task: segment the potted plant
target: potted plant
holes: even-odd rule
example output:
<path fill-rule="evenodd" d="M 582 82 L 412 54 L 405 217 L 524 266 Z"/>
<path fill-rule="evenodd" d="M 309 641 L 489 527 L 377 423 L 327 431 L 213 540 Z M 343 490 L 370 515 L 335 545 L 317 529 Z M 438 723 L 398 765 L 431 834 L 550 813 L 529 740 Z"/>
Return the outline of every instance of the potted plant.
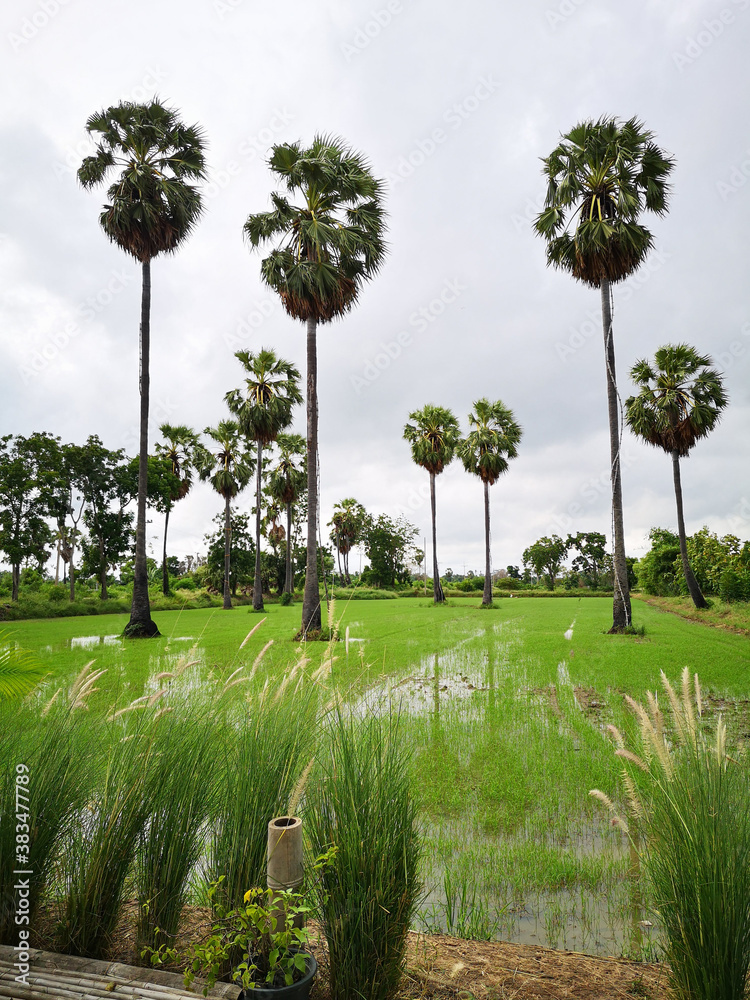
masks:
<path fill-rule="evenodd" d="M 216 901 L 216 895 L 223 878 L 212 885 L 209 893 L 215 916 L 211 934 L 203 943 L 191 946 L 182 955 L 174 948 L 145 949 L 143 955 L 150 954 L 152 964 L 159 965 L 168 962 L 183 965 L 185 986 L 188 990 L 197 975 L 204 979 L 203 995 L 207 996 L 224 969 L 233 964 L 232 978 L 243 987 L 238 1000 L 307 1000 L 317 968 L 315 957 L 304 949 L 310 932 L 302 924 L 309 908 L 302 893 L 257 888 L 247 891 L 242 906 L 229 910 Z M 240 962 L 236 962 L 238 955 L 244 956 Z"/>

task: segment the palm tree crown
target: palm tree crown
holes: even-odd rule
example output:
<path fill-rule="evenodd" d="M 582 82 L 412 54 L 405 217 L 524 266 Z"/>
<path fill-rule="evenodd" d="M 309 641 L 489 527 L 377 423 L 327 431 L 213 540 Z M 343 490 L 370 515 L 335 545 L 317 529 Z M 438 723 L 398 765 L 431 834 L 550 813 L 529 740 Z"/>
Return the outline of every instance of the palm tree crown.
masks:
<path fill-rule="evenodd" d="M 280 451 L 278 460 L 271 472 L 269 480 L 269 491 L 274 498 L 284 504 L 293 504 L 304 491 L 306 484 L 306 472 L 304 464 L 305 439 L 300 434 L 279 434 L 275 441 Z"/>
<path fill-rule="evenodd" d="M 262 261 L 262 278 L 279 295 L 287 312 L 297 319 L 327 322 L 346 313 L 355 303 L 363 280 L 373 277 L 379 269 L 386 253 L 384 214 L 380 204 L 383 183 L 373 177 L 364 158 L 346 147 L 336 138 L 317 135 L 307 150 L 299 142 L 275 146 L 269 161 L 271 169 L 283 179 L 289 192 L 299 192 L 304 204 L 296 205 L 279 193 L 272 194 L 273 211 L 249 215 L 243 230 L 254 249 L 269 240 L 280 238 L 280 245 Z"/>
<path fill-rule="evenodd" d="M 87 131 L 98 136 L 96 152 L 84 160 L 78 172 L 79 182 L 87 189 L 102 183 L 110 172 L 120 168 L 120 175 L 107 191 L 109 202 L 100 215 L 100 224 L 109 238 L 142 263 L 150 260 L 160 252 L 173 251 L 193 228 L 201 213 L 201 200 L 197 189 L 189 183 L 206 177 L 202 130 L 197 125 L 185 126 L 179 120 L 175 111 L 164 106 L 155 99 L 148 105 L 123 102 L 91 116 L 86 123 Z"/>
<path fill-rule="evenodd" d="M 298 387 L 300 372 L 294 365 L 277 357 L 274 351 L 263 349 L 254 355 L 247 351 L 238 351 L 235 355 L 241 363 L 246 373 L 245 388 L 228 391 L 225 398 L 230 410 L 238 419 L 241 431 L 255 441 L 265 446 L 275 440 L 279 432 L 290 423 L 293 407 L 303 401 Z"/>
<path fill-rule="evenodd" d="M 253 475 L 255 464 L 253 455 L 247 450 L 244 436 L 241 432 L 238 423 L 232 420 L 221 420 L 215 428 L 206 428 L 204 432 L 217 445 L 213 451 L 201 445 L 196 451 L 196 461 L 201 480 L 210 482 L 213 487 L 225 500 L 233 498 L 247 486 Z"/>
<path fill-rule="evenodd" d="M 522 430 L 514 418 L 512 411 L 500 401 L 491 403 L 485 397 L 475 402 L 473 411 L 469 416 L 469 423 L 474 429 L 458 444 L 457 453 L 467 471 L 476 475 L 490 486 L 494 485 L 498 478 L 507 471 L 509 460 L 518 456 L 517 447 L 521 440 Z"/>
<path fill-rule="evenodd" d="M 547 239 L 547 263 L 571 272 L 578 279 L 594 287 L 600 287 L 603 279 L 617 283 L 641 264 L 652 247 L 652 234 L 637 221 L 644 208 L 661 216 L 667 211 L 668 176 L 675 162 L 653 143 L 653 135 L 635 117 L 621 124 L 616 118 L 602 118 L 577 124 L 543 162 L 548 184 L 544 209 L 535 221 L 536 232 Z"/>
<path fill-rule="evenodd" d="M 184 425 L 171 425 L 165 423 L 158 427 L 165 441 L 156 443 L 155 448 L 157 453 L 171 463 L 172 473 L 177 477 L 179 484 L 176 494 L 170 498 L 175 501 L 185 498 L 192 486 L 194 450 L 198 445 L 198 435 L 190 428 Z"/>
<path fill-rule="evenodd" d="M 451 462 L 460 439 L 459 425 L 451 411 L 445 408 L 428 404 L 423 409 L 409 414 L 409 420 L 415 422 L 405 424 L 404 437 L 411 445 L 413 461 L 424 468 L 432 475 L 438 475 Z"/>
<path fill-rule="evenodd" d="M 691 346 L 684 344 L 662 346 L 656 351 L 653 364 L 646 360 L 639 360 L 631 369 L 631 378 L 640 389 L 639 395 L 628 399 L 625 405 L 626 419 L 633 432 L 650 444 L 671 453 L 676 452 L 681 457 L 685 457 L 699 439 L 708 435 L 720 420 L 721 412 L 728 402 L 721 374 L 711 367 L 713 363 L 709 356 L 700 354 Z"/>

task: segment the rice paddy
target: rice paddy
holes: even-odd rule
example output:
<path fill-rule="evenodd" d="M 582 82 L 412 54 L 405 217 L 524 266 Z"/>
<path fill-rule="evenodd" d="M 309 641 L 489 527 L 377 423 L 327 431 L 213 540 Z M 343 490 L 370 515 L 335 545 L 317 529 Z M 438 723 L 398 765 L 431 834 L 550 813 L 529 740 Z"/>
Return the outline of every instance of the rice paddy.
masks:
<path fill-rule="evenodd" d="M 391 702 L 400 707 L 403 731 L 413 750 L 412 775 L 426 847 L 424 876 L 427 888 L 416 925 L 470 937 L 533 943 L 600 954 L 648 956 L 655 946 L 654 920 L 630 875 L 627 842 L 588 792 L 596 786 L 619 802 L 618 765 L 604 727 L 611 722 L 627 732 L 633 727 L 622 696 L 644 697 L 646 690 L 658 690 L 660 670 L 676 680 L 685 666 L 699 674 L 711 710 L 725 715 L 734 743 L 750 739 L 750 644 L 745 637 L 687 622 L 636 601 L 635 619 L 646 628 L 644 636 L 609 636 L 610 599 L 504 599 L 495 611 L 481 611 L 469 597 L 438 608 L 419 598 L 338 604 L 332 613 L 341 631 L 331 676 L 355 715 L 374 715 Z M 69 687 L 86 662 L 105 670 L 89 700 L 92 713 L 156 694 L 165 684 L 162 675 L 181 663 L 183 691 L 225 682 L 238 667 L 252 664 L 264 648 L 256 680 L 280 676 L 295 659 L 299 607 L 268 606 L 263 618 L 246 610 L 163 612 L 157 617 L 162 639 L 124 643 L 119 637 L 127 615 L 21 622 L 12 626 L 16 642 L 37 652 L 49 671 L 37 697 L 46 700 L 60 687 Z M 325 652 L 324 643 L 309 643 L 306 652 L 315 665 Z"/>

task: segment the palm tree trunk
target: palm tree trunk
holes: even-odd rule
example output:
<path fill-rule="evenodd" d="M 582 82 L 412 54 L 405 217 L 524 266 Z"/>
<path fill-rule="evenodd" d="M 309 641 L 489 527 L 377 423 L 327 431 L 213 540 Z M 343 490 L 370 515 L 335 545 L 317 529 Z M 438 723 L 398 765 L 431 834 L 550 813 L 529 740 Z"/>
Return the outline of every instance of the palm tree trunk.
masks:
<path fill-rule="evenodd" d="M 696 608 L 707 608 L 708 604 L 704 597 L 690 565 L 687 550 L 682 498 L 681 479 L 679 461 L 679 453 L 676 449 L 672 451 L 673 475 L 677 508 L 678 531 L 680 551 L 682 566 L 689 593 Z"/>
<path fill-rule="evenodd" d="M 149 637 L 160 634 L 150 615 L 146 553 L 146 512 L 148 461 L 148 426 L 150 381 L 149 368 L 150 338 L 150 310 L 151 288 L 150 261 L 143 261 L 142 266 L 142 289 L 140 343 L 140 427 L 137 523 L 133 594 L 130 620 L 124 630 L 124 634 L 131 637 Z"/>
<path fill-rule="evenodd" d="M 285 592 L 293 594 L 294 590 L 294 585 L 292 569 L 292 541 L 291 537 L 292 529 L 292 507 L 291 503 L 286 503 L 287 523 L 286 558 Z"/>
<path fill-rule="evenodd" d="M 434 603 L 441 603 L 445 601 L 444 593 L 441 585 L 438 567 L 438 563 L 436 549 L 436 513 L 435 490 L 435 474 L 430 471 L 430 491 L 432 526 L 433 560 L 433 585 Z"/>
<path fill-rule="evenodd" d="M 231 497 L 227 494 L 225 498 L 225 543 L 224 568 L 223 609 L 227 610 L 232 608 L 230 588 L 230 558 L 231 536 L 231 513 L 230 509 Z"/>
<path fill-rule="evenodd" d="M 262 443 L 259 439 L 257 446 L 257 468 L 256 491 L 256 542 L 255 565 L 253 592 L 253 609 L 260 612 L 264 609 L 261 574 L 261 553 L 260 549 L 261 527 L 261 500 L 262 454 Z"/>
<path fill-rule="evenodd" d="M 304 633 L 321 628 L 321 613 L 317 561 L 316 532 L 318 508 L 317 473 L 318 421 L 317 392 L 316 318 L 310 317 L 307 321 L 307 464 L 308 510 L 306 568 L 302 615 L 302 629 Z"/>
<path fill-rule="evenodd" d="M 613 623 L 610 632 L 617 632 L 631 625 L 631 609 L 624 541 L 623 507 L 621 481 L 619 415 L 616 378 L 614 345 L 610 299 L 610 282 L 602 278 L 601 289 L 601 299 L 606 367 L 608 410 L 610 438 L 612 496 L 612 510 L 614 541 L 613 574 L 614 578 Z"/>
<path fill-rule="evenodd" d="M 167 565 L 167 539 L 168 525 L 170 514 L 170 508 L 168 507 L 166 511 L 163 548 L 163 562 L 162 571 L 163 581 L 162 586 L 164 595 L 168 596 L 170 592 L 169 585 L 169 577 Z"/>
<path fill-rule="evenodd" d="M 483 593 L 483 605 L 488 606 L 492 603 L 492 589 L 491 570 L 490 547 L 490 514 L 489 485 L 487 481 L 484 482 L 485 536 L 486 549 L 485 570 L 485 577 Z"/>

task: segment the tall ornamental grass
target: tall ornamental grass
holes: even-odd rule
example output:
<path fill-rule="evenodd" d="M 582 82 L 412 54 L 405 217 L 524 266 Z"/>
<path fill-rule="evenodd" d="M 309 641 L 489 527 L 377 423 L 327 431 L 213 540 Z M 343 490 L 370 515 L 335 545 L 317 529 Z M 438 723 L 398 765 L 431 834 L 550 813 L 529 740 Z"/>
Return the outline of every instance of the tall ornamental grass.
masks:
<path fill-rule="evenodd" d="M 320 753 L 320 767 L 307 793 L 304 815 L 314 852 L 318 855 L 335 846 L 335 865 L 322 870 L 318 884 L 320 916 L 329 951 L 331 1000 L 389 1000 L 397 993 L 404 965 L 407 935 L 423 892 L 419 876 L 420 838 L 417 826 L 417 808 L 410 788 L 408 751 L 401 734 L 398 712 L 358 719 L 346 717 L 340 709 L 332 715 L 327 746 Z"/>
<path fill-rule="evenodd" d="M 647 708 L 627 698 L 639 724 L 638 754 L 628 749 L 622 735 L 611 726 L 618 754 L 625 764 L 623 773 L 631 821 L 639 830 L 640 858 L 663 929 L 665 957 L 669 964 L 669 981 L 675 1000 L 744 1000 L 750 960 L 750 783 L 746 761 L 726 753 L 726 728 L 720 717 L 712 737 L 707 732 L 697 674 L 692 682 L 686 667 L 682 677 L 682 692 L 677 694 L 662 672 L 662 679 L 669 706 L 669 721 L 665 719 L 655 696 L 649 692 Z M 596 790 L 591 793 L 613 808 L 604 794 Z M 615 821 L 627 829 L 628 823 L 616 816 Z"/>

